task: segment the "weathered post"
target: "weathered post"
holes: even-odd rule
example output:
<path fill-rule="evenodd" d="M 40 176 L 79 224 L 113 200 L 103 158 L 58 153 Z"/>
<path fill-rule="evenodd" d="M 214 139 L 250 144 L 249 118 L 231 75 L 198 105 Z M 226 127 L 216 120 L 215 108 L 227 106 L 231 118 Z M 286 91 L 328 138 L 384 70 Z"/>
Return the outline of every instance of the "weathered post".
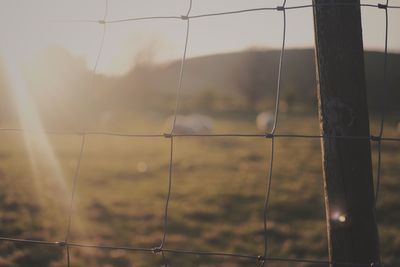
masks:
<path fill-rule="evenodd" d="M 375 218 L 373 181 L 370 142 L 369 138 L 345 138 L 346 136 L 365 137 L 370 136 L 369 125 L 369 118 L 367 106 L 361 19 L 360 4 L 359 0 L 313 0 L 318 88 L 319 115 L 321 135 L 325 136 L 322 140 L 322 152 L 324 179 L 326 214 L 328 230 L 328 245 L 330 261 L 335 262 L 344 262 L 379 265 L 379 247 L 377 227 Z M 330 266 L 343 266 L 335 263 Z"/>

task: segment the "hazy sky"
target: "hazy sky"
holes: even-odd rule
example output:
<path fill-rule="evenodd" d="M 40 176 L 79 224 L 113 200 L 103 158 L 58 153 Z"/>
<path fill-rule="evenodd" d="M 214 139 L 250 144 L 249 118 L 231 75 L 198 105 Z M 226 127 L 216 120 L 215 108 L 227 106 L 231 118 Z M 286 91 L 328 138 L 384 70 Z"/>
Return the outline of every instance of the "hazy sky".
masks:
<path fill-rule="evenodd" d="M 73 22 L 67 20 L 76 19 L 102 19 L 106 0 L 0 0 L 1 53 L 13 53 L 16 59 L 27 62 L 39 50 L 54 44 L 62 45 L 75 55 L 84 57 L 90 67 L 94 62 L 101 38 L 102 24 Z M 103 53 L 99 66 L 100 73 L 119 74 L 126 72 L 135 60 L 147 60 L 164 61 L 181 57 L 183 49 L 185 33 L 185 22 L 180 20 L 158 20 L 154 21 L 128 22 L 108 25 Z M 274 11 L 260 11 L 248 13 L 191 20 L 188 53 L 188 57 L 241 50 L 252 47 L 263 48 L 279 48 L 282 40 L 282 12 Z M 186 14 L 190 0 L 109 0 L 107 20 L 148 16 L 170 16 Z M 314 43 L 312 15 L 312 9 L 287 10 L 287 47 L 312 47 Z M 194 0 L 191 15 L 261 7 L 273 7 L 281 5 L 282 1 L 268 0 Z M 384 10 L 371 8 L 362 8 L 364 44 L 367 49 L 382 50 L 384 42 Z M 400 9 L 389 10 L 389 50 L 400 51 L 400 37 L 399 33 L 400 17 Z M 312 0 L 288 0 L 287 5 L 309 4 Z M 400 5 L 400 0 L 391 0 L 392 5 Z M 361 1 L 365 3 L 378 3 L 378 1 Z"/>

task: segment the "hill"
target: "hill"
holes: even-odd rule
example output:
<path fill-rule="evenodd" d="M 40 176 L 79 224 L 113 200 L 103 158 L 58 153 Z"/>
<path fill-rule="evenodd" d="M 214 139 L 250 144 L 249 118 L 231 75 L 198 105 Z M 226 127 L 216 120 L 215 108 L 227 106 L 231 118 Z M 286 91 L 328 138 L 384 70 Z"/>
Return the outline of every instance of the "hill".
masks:
<path fill-rule="evenodd" d="M 162 64 L 143 63 L 136 65 L 127 73 L 121 76 L 109 76 L 96 74 L 95 91 L 89 91 L 92 75 L 90 69 L 82 59 L 73 56 L 61 47 L 52 47 L 37 56 L 32 65 L 24 70 L 28 83 L 28 90 L 45 122 L 62 121 L 67 128 L 80 124 L 78 120 L 85 109 L 93 120 L 106 113 L 150 110 L 167 114 L 173 110 L 180 68 L 180 60 Z M 240 52 L 212 55 L 187 59 L 185 69 L 182 92 L 182 102 L 181 111 L 193 112 L 218 110 L 223 111 L 246 110 L 259 110 L 272 107 L 275 95 L 278 71 L 279 51 L 273 50 L 249 50 Z M 282 81 L 282 97 L 288 104 L 315 108 L 316 96 L 316 83 L 313 49 L 290 49 L 285 52 Z M 366 75 L 369 105 L 371 109 L 379 109 L 383 94 L 383 63 L 384 55 L 380 52 L 365 52 Z M 398 111 L 400 99 L 400 77 L 396 72 L 400 67 L 400 54 L 388 54 L 388 89 L 385 100 L 387 110 Z M 3 77 L 0 90 L 2 111 L 2 121 L 6 121 L 10 114 L 16 114 L 12 109 L 10 91 Z"/>
<path fill-rule="evenodd" d="M 184 86 L 184 94 L 198 94 L 204 91 L 212 89 L 222 94 L 245 95 L 244 90 L 251 85 L 261 92 L 260 95 L 270 96 L 275 94 L 278 71 L 278 64 L 280 51 L 244 51 L 240 52 L 214 55 L 188 59 L 186 63 Z M 316 93 L 316 74 L 313 49 L 290 49 L 285 52 L 283 70 L 282 89 L 283 95 L 292 95 L 302 101 L 315 97 Z M 365 56 L 365 66 L 369 106 L 374 109 L 379 107 L 383 83 L 383 70 L 384 54 L 380 52 L 366 51 Z M 399 109 L 400 95 L 400 78 L 396 73 L 400 66 L 400 54 L 388 54 L 388 89 L 385 101 L 386 105 L 389 109 Z M 155 78 L 153 86 L 160 89 L 176 82 L 181 62 L 177 61 L 166 65 L 156 66 L 152 71 Z M 132 76 L 137 69 L 133 69 L 127 76 Z"/>

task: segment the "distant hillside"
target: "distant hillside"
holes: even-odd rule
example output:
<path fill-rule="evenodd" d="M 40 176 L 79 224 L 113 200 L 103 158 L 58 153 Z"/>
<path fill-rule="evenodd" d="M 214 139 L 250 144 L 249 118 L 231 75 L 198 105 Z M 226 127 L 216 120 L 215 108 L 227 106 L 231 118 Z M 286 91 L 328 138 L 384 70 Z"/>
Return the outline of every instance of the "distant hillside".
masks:
<path fill-rule="evenodd" d="M 110 111 L 149 110 L 165 112 L 173 110 L 180 68 L 180 60 L 164 64 L 142 64 L 134 66 L 128 73 L 122 76 L 113 76 L 97 75 L 94 92 L 90 90 L 92 73 L 82 59 L 70 55 L 64 48 L 53 47 L 38 55 L 31 68 L 24 69 L 28 81 L 30 93 L 35 101 L 42 116 L 45 121 L 74 121 L 85 110 L 94 117 Z M 219 110 L 226 110 L 264 108 L 267 103 L 272 103 L 275 95 L 278 71 L 279 51 L 250 51 L 212 55 L 187 59 L 185 68 L 182 92 L 183 102 L 181 108 L 195 110 L 204 109 L 211 110 L 217 106 Z M 290 104 L 301 105 L 305 107 L 315 107 L 316 87 L 314 53 L 313 49 L 290 49 L 285 52 L 282 81 L 282 98 Z M 383 54 L 379 52 L 365 52 L 365 60 L 369 107 L 373 109 L 380 107 L 382 94 L 383 76 Z M 388 63 L 388 89 L 385 101 L 387 110 L 400 110 L 400 76 L 397 72 L 400 68 L 400 54 L 389 54 Z M 10 104 L 12 100 L 2 73 L 0 73 L 1 121 L 5 120 L 8 114 L 15 114 Z"/>
<path fill-rule="evenodd" d="M 230 94 L 239 95 L 242 90 L 243 82 L 253 79 L 257 80 L 254 84 L 257 89 L 263 91 L 268 96 L 275 94 L 278 71 L 279 51 L 244 51 L 240 52 L 214 55 L 188 59 L 186 63 L 183 93 L 188 95 L 197 94 L 205 90 L 214 90 L 222 94 Z M 282 94 L 294 94 L 298 100 L 306 100 L 316 96 L 316 74 L 313 49 L 292 49 L 285 52 L 282 81 Z M 371 108 L 379 107 L 382 94 L 383 76 L 383 65 L 384 55 L 380 52 L 368 52 L 365 55 L 366 78 L 369 104 Z M 398 72 L 400 68 L 400 54 L 388 54 L 388 89 L 385 103 L 389 109 L 400 109 L 400 76 Z M 167 65 L 156 66 L 151 69 L 154 78 L 151 83 L 154 90 L 162 90 L 176 85 L 180 66 L 180 60 Z M 133 76 L 136 70 L 134 68 L 127 76 Z"/>

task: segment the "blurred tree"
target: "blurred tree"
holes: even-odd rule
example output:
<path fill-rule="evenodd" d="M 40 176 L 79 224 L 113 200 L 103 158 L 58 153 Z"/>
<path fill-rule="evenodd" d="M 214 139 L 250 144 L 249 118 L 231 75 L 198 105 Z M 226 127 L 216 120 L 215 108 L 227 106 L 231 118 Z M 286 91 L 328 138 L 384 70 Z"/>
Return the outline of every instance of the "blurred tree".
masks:
<path fill-rule="evenodd" d="M 245 99 L 247 107 L 250 109 L 254 109 L 257 103 L 264 95 L 264 91 L 266 83 L 266 79 L 264 59 L 261 52 L 255 51 L 249 54 L 245 59 L 243 63 L 241 69 L 240 67 L 233 77 L 237 81 L 239 89 L 241 93 Z"/>
<path fill-rule="evenodd" d="M 218 99 L 217 100 L 218 97 L 215 91 L 216 90 L 209 89 L 208 90 L 201 92 L 197 98 L 196 105 L 198 109 L 203 110 L 209 110 L 211 111 L 215 109 L 216 103 Z"/>

